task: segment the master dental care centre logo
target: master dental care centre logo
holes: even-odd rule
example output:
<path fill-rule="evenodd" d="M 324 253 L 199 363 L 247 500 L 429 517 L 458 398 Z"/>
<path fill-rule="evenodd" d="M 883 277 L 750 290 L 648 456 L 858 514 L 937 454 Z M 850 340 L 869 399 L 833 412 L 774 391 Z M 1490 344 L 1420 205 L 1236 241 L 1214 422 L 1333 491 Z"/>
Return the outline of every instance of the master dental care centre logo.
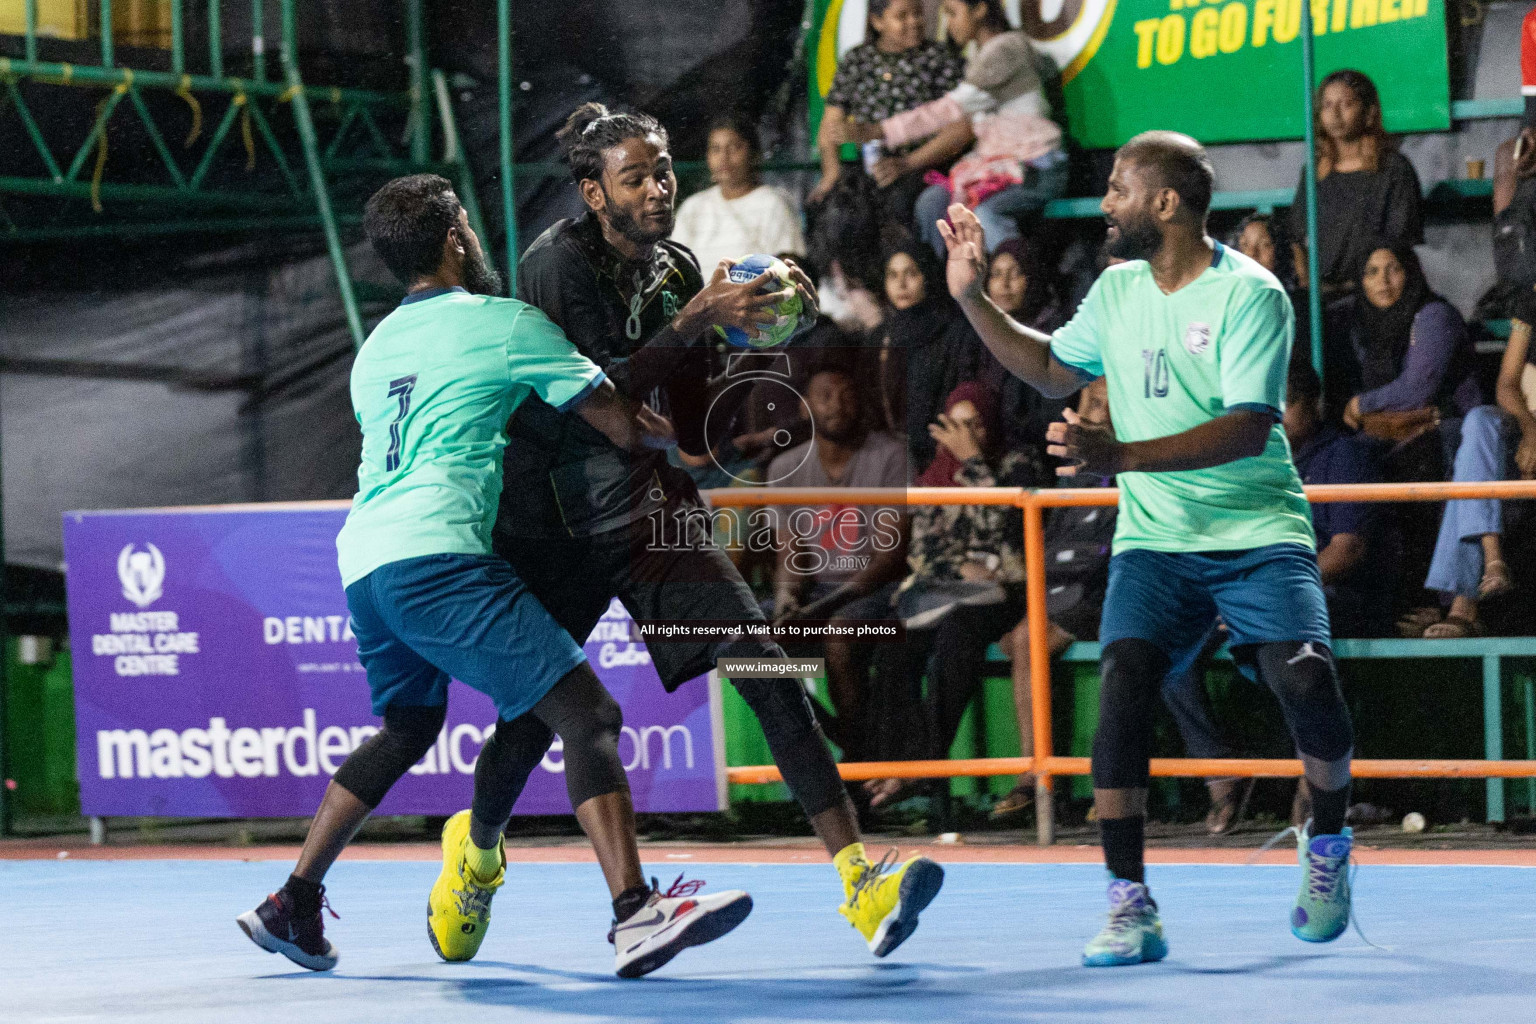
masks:
<path fill-rule="evenodd" d="M 109 612 L 109 632 L 92 634 L 91 646 L 93 657 L 112 659 L 113 671 L 119 676 L 175 676 L 181 673 L 181 657 L 200 654 L 199 632 L 183 630 L 178 612 L 149 608 L 163 597 L 167 566 L 162 552 L 152 542 L 139 547 L 129 542 L 119 552 L 116 568 L 122 597 L 138 609 Z"/>

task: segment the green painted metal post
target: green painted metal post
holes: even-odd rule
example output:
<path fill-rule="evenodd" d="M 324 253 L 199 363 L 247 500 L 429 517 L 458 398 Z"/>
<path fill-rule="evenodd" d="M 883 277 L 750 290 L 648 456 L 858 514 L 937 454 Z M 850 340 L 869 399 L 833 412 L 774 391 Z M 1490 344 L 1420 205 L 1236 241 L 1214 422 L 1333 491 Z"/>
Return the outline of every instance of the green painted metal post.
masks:
<path fill-rule="evenodd" d="M 1314 93 L 1315 89 L 1314 36 L 1311 4 L 1303 1 L 1300 5 L 1302 17 L 1301 29 L 1304 88 L 1304 109 L 1306 154 L 1304 167 L 1308 261 L 1308 301 L 1312 362 L 1321 379 L 1323 375 L 1323 333 L 1317 241 L 1317 206 L 1316 141 L 1314 127 Z"/>
<path fill-rule="evenodd" d="M 111 0 L 100 0 L 99 11 L 99 25 L 102 65 L 109 68 L 114 66 L 114 59 Z"/>
<path fill-rule="evenodd" d="M 498 0 L 498 35 L 500 164 L 504 220 L 506 236 L 507 275 L 509 294 L 516 295 L 517 254 L 518 250 L 515 210 L 512 123 L 512 58 L 510 10 L 510 0 Z"/>
<path fill-rule="evenodd" d="M 407 0 L 407 32 L 411 63 L 410 76 L 411 122 L 412 126 L 411 157 L 413 162 L 424 163 L 429 159 L 431 132 L 430 102 L 427 93 L 427 67 L 425 31 L 422 0 Z"/>
<path fill-rule="evenodd" d="M 209 26 L 209 48 L 210 74 L 216 78 L 222 78 L 224 74 L 222 50 L 221 0 L 209 0 L 208 22 Z"/>
<path fill-rule="evenodd" d="M 284 37 L 281 46 L 280 56 L 286 82 L 293 93 L 292 105 L 316 206 L 323 222 L 328 251 L 335 271 L 349 328 L 357 349 L 366 340 L 322 166 L 320 151 L 307 95 L 304 91 L 298 69 L 293 30 L 293 0 L 282 0 Z"/>
<path fill-rule="evenodd" d="M 183 7 L 183 0 L 171 0 L 172 36 L 172 72 L 178 75 L 183 74 L 185 69 Z"/>
<path fill-rule="evenodd" d="M 266 71 L 264 25 L 264 0 L 252 0 L 252 32 L 253 78 L 264 83 L 267 79 Z M 286 46 L 288 41 L 285 35 L 282 45 Z M 288 9 L 285 2 L 284 11 Z"/>
<path fill-rule="evenodd" d="M 451 156 L 445 158 L 457 168 L 456 188 L 472 228 L 484 244 L 487 237 L 475 186 L 473 171 L 459 133 L 445 74 L 441 69 L 433 69 L 431 74 L 444 134 Z"/>
<path fill-rule="evenodd" d="M 118 105 L 126 93 L 114 90 L 102 105 L 94 123 L 92 130 L 76 154 L 66 174 L 66 181 L 74 181 L 82 169 L 86 160 L 97 144 L 98 136 L 105 132 L 107 124 Z"/>
<path fill-rule="evenodd" d="M 1525 752 L 1527 760 L 1536 760 L 1536 685 L 1528 675 L 1523 680 L 1524 715 L 1525 721 Z M 1528 814 L 1536 815 L 1536 778 L 1528 778 L 1526 782 L 1527 798 L 1526 808 Z"/>
<path fill-rule="evenodd" d="M 1485 730 L 1485 758 L 1489 760 L 1503 760 L 1503 734 L 1501 676 L 1501 657 L 1494 654 L 1486 654 L 1483 659 L 1484 720 Z M 1504 780 L 1500 778 L 1488 778 L 1486 782 L 1487 818 L 1488 822 L 1501 822 L 1505 821 Z"/>
<path fill-rule="evenodd" d="M 11 831 L 12 811 L 12 801 L 9 786 L 10 774 L 7 738 L 8 722 L 7 718 L 8 690 L 6 669 L 9 651 L 9 635 L 5 578 L 6 563 L 4 541 L 3 506 L 3 488 L 0 488 L 0 836 L 8 835 Z"/>
<path fill-rule="evenodd" d="M 35 61 L 37 57 L 37 0 L 25 0 L 25 44 L 24 53 L 27 61 Z"/>
<path fill-rule="evenodd" d="M 49 149 L 34 118 L 19 92 L 17 83 L 13 80 L 6 80 L 6 88 L 12 99 L 17 113 L 54 183 L 60 183 L 64 181 L 63 173 Z"/>

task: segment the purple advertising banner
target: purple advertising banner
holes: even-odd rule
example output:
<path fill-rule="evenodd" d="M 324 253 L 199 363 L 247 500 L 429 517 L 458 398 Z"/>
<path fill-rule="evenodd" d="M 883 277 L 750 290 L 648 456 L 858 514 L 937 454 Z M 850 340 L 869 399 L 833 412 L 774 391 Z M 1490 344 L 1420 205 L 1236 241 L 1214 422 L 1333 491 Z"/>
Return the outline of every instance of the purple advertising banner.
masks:
<path fill-rule="evenodd" d="M 279 817 L 312 815 L 330 778 L 351 750 L 377 730 L 336 564 L 335 542 L 348 502 L 66 513 L 64 531 L 82 811 L 93 816 Z M 638 812 L 717 811 L 725 806 L 723 737 L 718 681 L 701 676 L 666 694 L 624 608 L 615 600 L 584 646 L 591 664 L 625 712 L 620 747 Z M 449 814 L 470 805 L 475 757 L 497 719 L 489 698 L 455 682 L 439 743 L 394 788 L 377 810 L 385 814 Z M 557 738 L 515 807 L 517 814 L 570 814 Z"/>

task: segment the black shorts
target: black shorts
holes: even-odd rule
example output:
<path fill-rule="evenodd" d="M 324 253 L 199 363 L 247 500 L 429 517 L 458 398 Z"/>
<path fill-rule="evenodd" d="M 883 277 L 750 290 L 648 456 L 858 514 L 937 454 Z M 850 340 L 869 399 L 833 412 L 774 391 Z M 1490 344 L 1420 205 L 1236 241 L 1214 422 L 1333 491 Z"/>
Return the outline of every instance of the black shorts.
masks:
<path fill-rule="evenodd" d="M 753 593 L 727 555 L 712 541 L 707 508 L 689 503 L 670 503 L 666 509 L 625 527 L 593 536 L 558 538 L 496 537 L 494 551 L 508 561 L 558 624 L 581 644 L 589 635 L 615 596 L 637 622 L 673 620 L 717 620 L 761 623 L 766 621 Z M 728 639 L 648 641 L 646 646 L 663 685 L 668 691 L 713 669 Z"/>

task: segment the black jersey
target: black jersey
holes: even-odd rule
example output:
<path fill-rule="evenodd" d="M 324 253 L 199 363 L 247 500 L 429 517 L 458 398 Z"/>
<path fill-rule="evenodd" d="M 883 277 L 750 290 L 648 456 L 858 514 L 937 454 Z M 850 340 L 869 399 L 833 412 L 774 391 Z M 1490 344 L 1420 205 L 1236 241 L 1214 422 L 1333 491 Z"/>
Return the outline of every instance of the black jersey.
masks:
<path fill-rule="evenodd" d="M 703 287 L 702 275 L 690 250 L 668 239 L 656 244 L 648 261 L 628 261 L 604 240 L 598 219 L 591 213 L 553 225 L 528 248 L 519 264 L 517 297 L 539 308 L 562 329 L 579 351 L 601 367 L 621 392 L 671 418 L 686 449 L 691 436 L 701 436 L 710 359 L 709 347 L 697 339 L 683 339 L 670 326 L 675 316 Z M 668 465 L 664 452 L 622 452 L 575 413 L 562 413 L 531 395 L 512 416 L 504 459 L 504 483 L 496 532 L 504 537 L 579 536 L 606 532 L 629 524 L 662 507 L 669 491 L 687 487 L 686 476 Z M 647 345 L 679 348 L 664 380 L 652 380 L 631 365 L 630 357 Z"/>

